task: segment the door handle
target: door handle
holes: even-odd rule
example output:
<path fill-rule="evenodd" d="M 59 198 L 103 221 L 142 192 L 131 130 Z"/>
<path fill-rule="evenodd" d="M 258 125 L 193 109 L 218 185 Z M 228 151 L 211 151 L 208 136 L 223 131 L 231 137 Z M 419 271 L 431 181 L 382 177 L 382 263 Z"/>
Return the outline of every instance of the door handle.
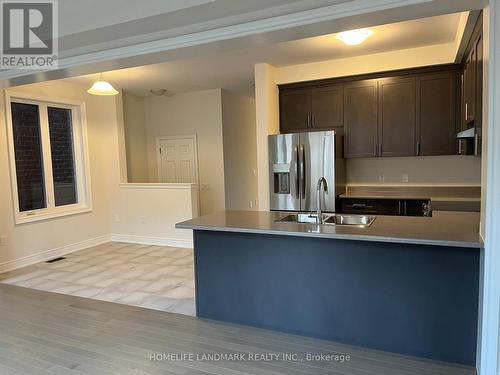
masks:
<path fill-rule="evenodd" d="M 299 152 L 299 162 L 300 190 L 300 195 L 302 199 L 305 199 L 305 156 L 304 145 L 300 145 Z"/>
<path fill-rule="evenodd" d="M 295 184 L 296 189 L 296 193 L 295 195 L 297 200 L 300 199 L 300 191 L 299 193 L 300 187 L 300 182 L 299 159 L 299 152 L 298 145 L 296 145 L 295 144 L 294 149 L 296 164 Z"/>

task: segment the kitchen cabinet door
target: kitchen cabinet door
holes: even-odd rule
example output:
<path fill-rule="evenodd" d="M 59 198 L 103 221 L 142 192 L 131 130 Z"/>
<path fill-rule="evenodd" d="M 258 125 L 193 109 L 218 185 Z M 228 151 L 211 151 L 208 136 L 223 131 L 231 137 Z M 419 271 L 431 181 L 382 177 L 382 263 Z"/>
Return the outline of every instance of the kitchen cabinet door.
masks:
<path fill-rule="evenodd" d="M 463 90 L 464 100 L 464 104 L 462 124 L 462 130 L 465 130 L 470 127 L 470 123 L 474 121 L 475 111 L 476 83 L 476 53 L 475 48 L 472 48 L 465 62 L 463 74 L 464 74 L 464 86 Z"/>
<path fill-rule="evenodd" d="M 283 90 L 280 94 L 280 129 L 282 133 L 296 132 L 302 130 L 310 128 L 310 91 L 305 89 L 298 89 L 294 90 Z"/>
<path fill-rule="evenodd" d="M 375 215 L 378 214 L 378 201 L 376 200 L 349 198 L 340 198 L 340 212 L 346 214 L 359 214 L 364 215 L 371 214 Z"/>
<path fill-rule="evenodd" d="M 416 125 L 415 108 L 416 104 L 415 91 L 415 77 L 411 76 L 409 77 L 397 77 L 380 79 L 378 86 L 379 93 L 378 124 L 378 137 L 379 149 L 378 156 L 412 156 L 416 154 L 416 144 L 415 140 L 416 130 Z"/>
<path fill-rule="evenodd" d="M 345 135 L 344 139 L 345 145 L 345 158 L 366 157 L 372 157 L 377 155 L 377 109 L 378 85 L 377 80 L 366 80 L 350 84 L 344 85 L 344 119 Z"/>
<path fill-rule="evenodd" d="M 477 157 L 481 155 L 482 123 L 482 115 L 483 93 L 483 38 L 481 33 L 475 43 L 476 55 L 476 86 L 475 109 L 475 113 L 474 124 L 476 131 L 476 135 L 474 147 L 475 150 L 474 153 Z"/>
<path fill-rule="evenodd" d="M 417 151 L 418 155 L 426 156 L 435 155 L 451 155 L 455 153 L 456 107 L 456 88 L 457 74 L 454 70 L 453 72 L 446 72 L 422 75 L 417 78 Z"/>
<path fill-rule="evenodd" d="M 311 121 L 313 129 L 321 130 L 325 130 L 343 127 L 343 89 L 342 85 L 335 85 L 333 86 L 329 86 L 317 88 L 311 91 L 311 114 L 312 116 Z"/>

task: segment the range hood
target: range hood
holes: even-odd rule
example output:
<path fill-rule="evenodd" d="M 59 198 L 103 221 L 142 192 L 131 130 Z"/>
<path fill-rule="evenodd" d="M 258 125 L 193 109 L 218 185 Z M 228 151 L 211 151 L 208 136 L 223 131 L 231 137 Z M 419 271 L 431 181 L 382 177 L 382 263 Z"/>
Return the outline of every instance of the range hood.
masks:
<path fill-rule="evenodd" d="M 457 133 L 456 137 L 458 144 L 458 155 L 470 155 L 481 156 L 481 129 L 477 129 L 473 127 L 466 130 Z"/>
<path fill-rule="evenodd" d="M 456 137 L 457 139 L 474 138 L 476 134 L 475 129 L 474 127 L 473 127 L 466 130 L 459 132 Z"/>

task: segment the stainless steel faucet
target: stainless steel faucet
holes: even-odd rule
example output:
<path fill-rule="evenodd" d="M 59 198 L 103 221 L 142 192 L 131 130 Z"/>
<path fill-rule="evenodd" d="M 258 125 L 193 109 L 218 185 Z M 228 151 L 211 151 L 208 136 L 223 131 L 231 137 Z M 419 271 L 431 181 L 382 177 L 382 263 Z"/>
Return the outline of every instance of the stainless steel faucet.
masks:
<path fill-rule="evenodd" d="M 320 177 L 317 184 L 317 223 L 318 225 L 323 224 L 323 217 L 322 213 L 321 204 L 322 200 L 324 200 L 324 193 L 329 191 L 328 190 L 328 186 L 327 181 L 324 177 Z M 323 199 L 321 199 L 321 194 L 323 191 Z"/>

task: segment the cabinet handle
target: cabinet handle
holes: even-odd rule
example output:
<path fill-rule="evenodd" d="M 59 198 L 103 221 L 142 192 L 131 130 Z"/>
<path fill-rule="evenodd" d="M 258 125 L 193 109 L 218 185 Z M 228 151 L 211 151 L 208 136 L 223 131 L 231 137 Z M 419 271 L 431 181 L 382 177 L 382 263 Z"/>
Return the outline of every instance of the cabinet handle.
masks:
<path fill-rule="evenodd" d="M 366 208 L 367 206 L 366 204 L 362 203 L 353 203 L 352 206 L 354 208 Z"/>
<path fill-rule="evenodd" d="M 375 142 L 375 138 L 373 141 L 373 156 L 377 156 L 377 143 Z"/>
<path fill-rule="evenodd" d="M 307 115 L 306 122 L 306 127 L 309 128 L 310 128 L 310 115 Z"/>
<path fill-rule="evenodd" d="M 420 154 L 420 143 L 421 142 L 417 141 L 417 156 L 421 155 Z"/>
<path fill-rule="evenodd" d="M 315 126 L 315 116 L 313 115 L 311 115 L 311 127 L 314 128 Z"/>
<path fill-rule="evenodd" d="M 468 119 L 468 103 L 465 103 L 465 121 L 469 120 Z"/>
<path fill-rule="evenodd" d="M 458 154 L 461 155 L 462 155 L 462 141 L 460 138 L 458 141 Z"/>
<path fill-rule="evenodd" d="M 378 146 L 379 150 L 379 156 L 382 156 L 382 144 L 381 142 Z"/>
<path fill-rule="evenodd" d="M 478 156 L 479 154 L 479 138 L 478 134 L 475 134 L 474 137 L 474 156 Z"/>

